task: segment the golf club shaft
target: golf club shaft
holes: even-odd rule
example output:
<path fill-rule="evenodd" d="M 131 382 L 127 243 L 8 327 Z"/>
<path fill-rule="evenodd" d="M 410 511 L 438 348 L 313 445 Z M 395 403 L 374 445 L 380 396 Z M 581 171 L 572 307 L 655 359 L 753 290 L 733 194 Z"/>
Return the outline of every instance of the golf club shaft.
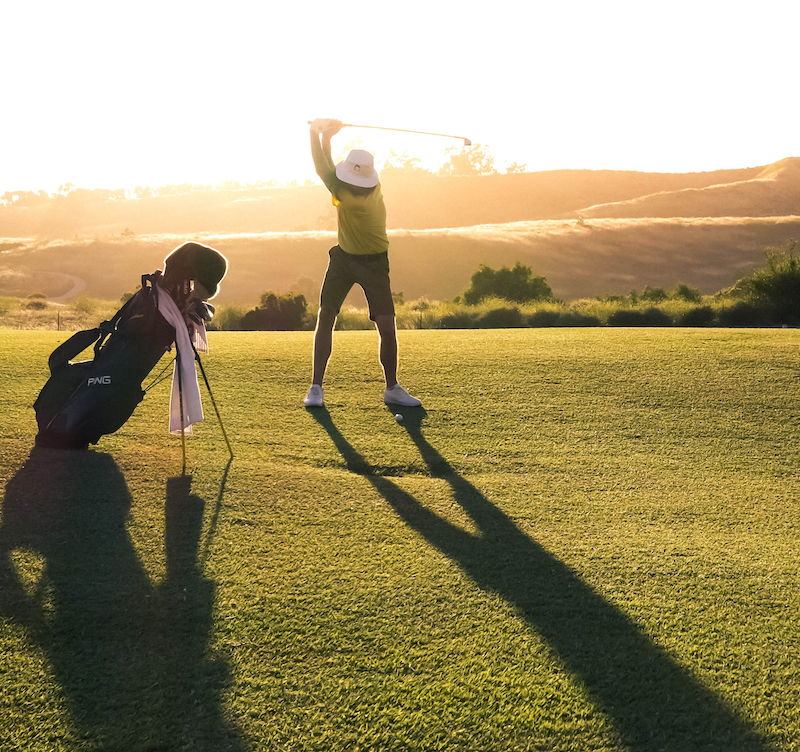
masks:
<path fill-rule="evenodd" d="M 471 146 L 471 140 L 465 137 L 446 134 L 427 132 L 412 130 L 387 127 L 358 124 L 344 123 L 343 122 L 342 127 L 350 127 L 376 129 L 424 135 L 456 139 L 464 141 L 464 146 Z M 312 120 L 307 123 L 311 124 Z"/>

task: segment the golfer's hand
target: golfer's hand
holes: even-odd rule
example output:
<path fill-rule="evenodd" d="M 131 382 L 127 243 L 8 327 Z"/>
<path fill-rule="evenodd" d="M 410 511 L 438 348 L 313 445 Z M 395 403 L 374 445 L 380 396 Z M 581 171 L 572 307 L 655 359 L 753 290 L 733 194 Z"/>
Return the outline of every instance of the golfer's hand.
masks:
<path fill-rule="evenodd" d="M 327 137 L 328 139 L 337 134 L 343 127 L 343 125 L 341 121 L 333 119 L 329 119 L 325 127 L 322 132 L 323 137 Z"/>
<path fill-rule="evenodd" d="M 325 118 L 318 118 L 310 123 L 310 131 L 315 134 L 322 135 L 329 138 L 339 132 L 343 126 L 342 121 Z"/>

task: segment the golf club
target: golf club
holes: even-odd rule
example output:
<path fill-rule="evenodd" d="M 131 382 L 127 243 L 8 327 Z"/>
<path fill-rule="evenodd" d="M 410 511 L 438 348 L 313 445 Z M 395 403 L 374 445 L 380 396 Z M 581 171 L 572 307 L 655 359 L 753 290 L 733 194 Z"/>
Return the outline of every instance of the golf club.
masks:
<path fill-rule="evenodd" d="M 464 141 L 463 146 L 471 146 L 472 144 L 471 140 L 465 137 L 438 133 L 426 132 L 414 130 L 377 126 L 358 124 L 343 123 L 342 126 L 345 127 L 364 128 L 385 130 L 431 136 L 450 138 Z M 312 124 L 313 121 L 308 121 L 308 124 Z"/>

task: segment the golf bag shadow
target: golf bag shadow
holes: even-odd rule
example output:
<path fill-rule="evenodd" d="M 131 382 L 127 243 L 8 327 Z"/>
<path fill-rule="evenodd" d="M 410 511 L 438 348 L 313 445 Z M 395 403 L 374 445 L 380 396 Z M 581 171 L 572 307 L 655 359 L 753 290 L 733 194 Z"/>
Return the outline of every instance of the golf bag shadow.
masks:
<path fill-rule="evenodd" d="M 153 275 L 142 275 L 142 286 L 111 319 L 94 329 L 78 332 L 52 352 L 48 361 L 50 376 L 34 404 L 39 431 L 35 443 L 40 447 L 67 449 L 86 449 L 89 444 L 96 444 L 101 436 L 115 432 L 128 420 L 145 395 L 141 387 L 143 381 L 175 340 L 175 329 L 158 310 L 157 285 L 162 273 L 158 270 Z M 93 360 L 74 362 L 70 360 L 94 343 L 94 356 Z"/>

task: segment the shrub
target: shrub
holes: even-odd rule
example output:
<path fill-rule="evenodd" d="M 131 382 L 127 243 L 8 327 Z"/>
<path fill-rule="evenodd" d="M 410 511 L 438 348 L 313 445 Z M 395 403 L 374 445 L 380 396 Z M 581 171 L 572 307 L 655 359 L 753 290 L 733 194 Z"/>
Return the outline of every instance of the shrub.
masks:
<path fill-rule="evenodd" d="M 633 290 L 629 296 L 609 295 L 603 296 L 599 296 L 595 299 L 599 302 L 610 304 L 636 304 L 638 300 L 638 296 Z"/>
<path fill-rule="evenodd" d="M 559 311 L 539 310 L 532 314 L 528 318 L 528 325 L 532 327 L 568 327 L 601 326 L 601 321 L 597 316 L 582 314 L 576 311 L 570 310 Z"/>
<path fill-rule="evenodd" d="M 714 310 L 709 306 L 704 306 L 691 309 L 682 315 L 677 322 L 679 326 L 690 327 L 706 327 L 712 325 L 716 317 Z"/>
<path fill-rule="evenodd" d="M 231 331 L 238 331 L 242 330 L 242 320 L 246 313 L 244 308 L 235 306 L 225 306 L 217 309 L 208 327 L 210 330 Z"/>
<path fill-rule="evenodd" d="M 528 316 L 528 325 L 532 327 L 551 327 L 556 326 L 561 315 L 558 311 L 546 310 L 539 310 Z"/>
<path fill-rule="evenodd" d="M 567 311 L 560 314 L 556 326 L 571 327 L 600 326 L 601 322 L 598 317 L 591 315 L 585 315 L 572 311 Z"/>
<path fill-rule="evenodd" d="M 643 315 L 640 311 L 626 310 L 619 310 L 614 312 L 608 317 L 608 326 L 642 326 Z"/>
<path fill-rule="evenodd" d="M 718 317 L 720 326 L 727 327 L 749 327 L 766 326 L 771 323 L 771 317 L 769 313 L 765 308 L 747 302 L 741 301 L 729 308 L 726 308 L 720 311 Z"/>
<path fill-rule="evenodd" d="M 92 315 L 96 314 L 99 308 L 105 305 L 104 302 L 88 297 L 82 296 L 71 300 L 71 306 L 76 312 Z"/>
<path fill-rule="evenodd" d="M 430 329 L 439 327 L 439 319 L 444 314 L 452 311 L 453 307 L 436 302 L 432 302 L 424 298 L 418 300 L 407 302 L 402 306 L 396 308 L 396 325 L 398 329 Z"/>
<path fill-rule="evenodd" d="M 491 309 L 480 315 L 475 324 L 480 328 L 494 329 L 499 328 L 518 328 L 526 326 L 527 322 L 524 316 L 517 307 L 502 307 L 504 308 Z"/>
<path fill-rule="evenodd" d="M 506 267 L 496 270 L 481 264 L 479 270 L 471 277 L 471 286 L 464 294 L 464 302 L 470 305 L 476 305 L 486 298 L 494 297 L 511 302 L 520 303 L 535 301 L 553 301 L 552 291 L 544 277 L 533 277 L 531 268 L 517 262 L 513 269 Z"/>
<path fill-rule="evenodd" d="M 653 288 L 647 285 L 640 296 L 642 300 L 655 303 L 662 302 L 668 298 L 666 291 L 662 288 Z"/>
<path fill-rule="evenodd" d="M 244 330 L 273 331 L 284 331 L 305 329 L 307 325 L 307 303 L 304 296 L 289 293 L 279 296 L 272 292 L 262 293 L 260 305 L 243 316 L 241 325 Z"/>
<path fill-rule="evenodd" d="M 796 241 L 792 240 L 785 250 L 768 249 L 766 253 L 767 261 L 766 266 L 756 270 L 736 285 L 748 301 L 763 309 L 771 309 L 775 323 L 800 324 L 800 260 L 795 255 Z"/>
<path fill-rule="evenodd" d="M 479 315 L 477 312 L 461 311 L 458 311 L 444 316 L 439 320 L 439 327 L 443 329 L 469 329 L 476 328 L 476 321 Z"/>
<path fill-rule="evenodd" d="M 336 331 L 357 331 L 370 330 L 374 328 L 374 322 L 370 321 L 368 309 L 360 309 L 348 307 L 341 310 L 336 319 L 335 328 Z"/>
<path fill-rule="evenodd" d="M 428 299 L 428 298 L 424 296 L 416 300 L 408 302 L 407 305 L 408 308 L 413 311 L 425 311 L 432 307 L 432 303 Z"/>
<path fill-rule="evenodd" d="M 681 299 L 688 302 L 699 303 L 702 299 L 700 291 L 685 284 L 679 284 L 673 293 L 672 297 L 675 299 Z"/>
<path fill-rule="evenodd" d="M 28 310 L 44 310 L 49 307 L 47 301 L 37 298 L 35 299 L 30 299 L 25 303 L 23 307 Z"/>
<path fill-rule="evenodd" d="M 665 313 L 656 308 L 650 308 L 645 311 L 623 310 L 617 311 L 610 315 L 608 321 L 609 326 L 617 326 L 621 327 L 630 326 L 671 326 L 673 322 L 671 318 Z"/>
<path fill-rule="evenodd" d="M 645 325 L 650 326 L 667 327 L 673 325 L 673 320 L 668 314 L 656 308 L 649 308 L 644 313 Z"/>
<path fill-rule="evenodd" d="M 9 296 L 0 296 L 0 314 L 4 314 L 21 307 L 21 303 L 18 298 Z"/>

